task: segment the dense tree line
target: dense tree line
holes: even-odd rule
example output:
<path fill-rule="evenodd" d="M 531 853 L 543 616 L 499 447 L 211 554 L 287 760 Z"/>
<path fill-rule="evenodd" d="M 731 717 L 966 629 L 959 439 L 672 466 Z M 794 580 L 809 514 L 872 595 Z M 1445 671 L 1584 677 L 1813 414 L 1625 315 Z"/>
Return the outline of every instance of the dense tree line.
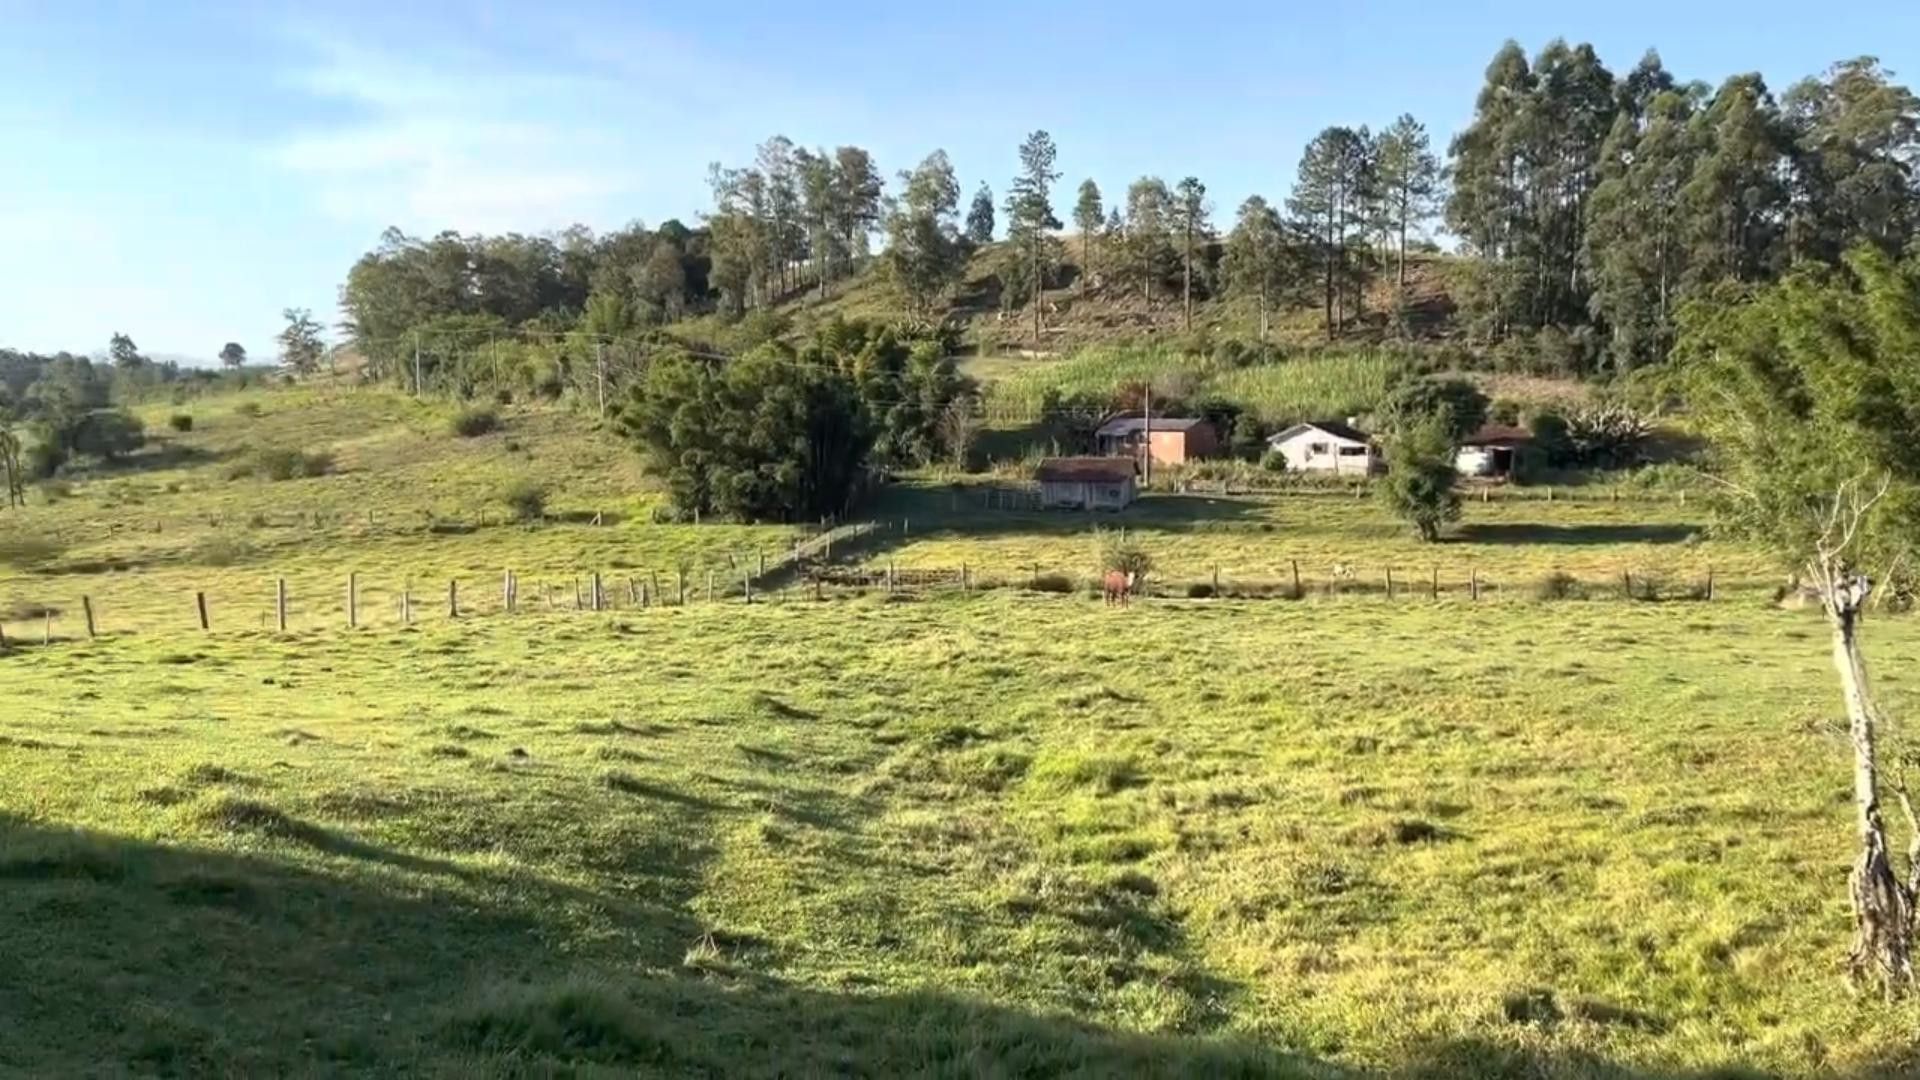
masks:
<path fill-rule="evenodd" d="M 1869 58 L 1846 61 L 1776 97 L 1757 74 L 1735 75 L 1717 89 L 1676 80 L 1651 53 L 1623 76 L 1610 71 L 1590 46 L 1553 41 L 1531 58 L 1508 42 L 1489 64 L 1472 120 L 1440 157 L 1417 119 L 1404 114 L 1382 127 L 1331 125 L 1308 142 L 1286 191 L 1241 200 L 1219 236 L 1203 178 L 1143 176 L 1109 192 L 1090 177 L 1071 188 L 1071 245 L 1058 236 L 1059 149 L 1045 130 L 1020 145 L 1000 200 L 981 182 L 964 209 L 955 163 L 937 149 L 888 186 L 874 157 L 859 146 L 806 148 L 778 135 L 758 146 L 746 164 L 709 166 L 712 206 L 695 228 L 673 221 L 597 235 L 580 226 L 551 237 L 442 235 L 424 240 L 392 231 L 351 269 L 342 297 L 348 329 L 379 375 L 464 392 L 492 384 L 555 394 L 605 382 L 607 342 L 636 341 L 691 314 L 766 318 L 778 301 L 820 291 L 873 265 L 911 323 L 937 322 L 974 256 L 1003 234 L 987 263 L 1006 309 L 1027 308 L 1034 337 L 1044 337 L 1051 288 L 1179 307 L 1190 330 L 1198 300 L 1239 296 L 1264 339 L 1275 308 L 1313 303 L 1328 333 L 1412 333 L 1414 310 L 1408 258 L 1443 224 L 1466 256 L 1445 273 L 1467 337 L 1500 364 L 1582 376 L 1619 374 L 1665 358 L 1684 302 L 1777 279 L 1793 265 L 1831 261 L 1855 241 L 1898 253 L 1920 229 L 1920 102 Z"/>
<path fill-rule="evenodd" d="M 1472 122 L 1453 142 L 1447 225 L 1475 258 L 1464 305 L 1472 331 L 1484 341 L 1531 337 L 1559 343 L 1539 350 L 1573 372 L 1623 372 L 1664 358 L 1674 339 L 1678 307 L 1725 284 L 1744 287 L 1772 280 L 1794 265 L 1832 262 L 1848 245 L 1863 242 L 1893 254 L 1912 244 L 1920 218 L 1920 102 L 1870 58 L 1851 59 L 1774 97 L 1758 74 L 1736 75 L 1717 88 L 1677 81 L 1651 52 L 1622 78 L 1610 73 L 1590 47 L 1555 41 L 1530 61 L 1516 44 L 1505 45 L 1489 66 Z"/>

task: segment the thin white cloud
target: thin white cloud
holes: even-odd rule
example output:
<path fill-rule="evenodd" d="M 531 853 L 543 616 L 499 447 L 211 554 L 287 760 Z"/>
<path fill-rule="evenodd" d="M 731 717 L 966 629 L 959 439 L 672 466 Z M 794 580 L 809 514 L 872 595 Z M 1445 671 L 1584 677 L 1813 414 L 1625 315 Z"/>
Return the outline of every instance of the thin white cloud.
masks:
<path fill-rule="evenodd" d="M 293 132 L 269 149 L 273 164 L 307 180 L 324 212 L 354 224 L 397 223 L 416 230 L 542 230 L 597 216 L 604 202 L 632 185 L 615 132 L 585 107 L 594 94 L 608 92 L 606 84 L 583 78 L 514 68 L 506 59 L 459 50 L 401 56 L 318 35 L 303 37 L 312 62 L 289 73 L 287 84 L 345 113 L 343 119 Z"/>
<path fill-rule="evenodd" d="M 687 215 L 704 201 L 704 162 L 711 160 L 745 161 L 761 139 L 782 130 L 799 139 L 850 139 L 863 121 L 859 106 L 802 91 L 803 82 L 738 63 L 641 26 L 583 27 L 563 15 L 528 13 L 512 38 L 560 43 L 555 51 L 484 47 L 477 38 L 400 52 L 309 27 L 291 35 L 303 58 L 283 78 L 288 88 L 314 100 L 332 120 L 302 125 L 268 148 L 268 161 L 309 187 L 322 212 L 358 227 L 398 224 L 412 231 L 541 231 L 579 222 L 608 226 L 641 216 Z M 811 130 L 828 122 L 833 132 Z"/>

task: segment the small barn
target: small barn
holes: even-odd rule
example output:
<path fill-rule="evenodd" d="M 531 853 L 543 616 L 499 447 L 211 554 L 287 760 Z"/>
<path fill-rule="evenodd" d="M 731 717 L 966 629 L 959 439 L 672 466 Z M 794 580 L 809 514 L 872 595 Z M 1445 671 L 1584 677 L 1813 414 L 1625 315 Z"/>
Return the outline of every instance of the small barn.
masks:
<path fill-rule="evenodd" d="M 1365 476 L 1381 470 L 1383 462 L 1372 436 L 1354 426 L 1351 421 L 1317 421 L 1297 424 L 1271 436 L 1268 441 L 1269 447 L 1284 458 L 1288 472 L 1316 472 Z"/>
<path fill-rule="evenodd" d="M 1509 477 L 1514 473 L 1522 456 L 1531 444 L 1531 435 L 1525 429 L 1508 425 L 1488 424 L 1461 440 L 1455 454 L 1455 467 L 1459 474 L 1472 477 Z"/>
<path fill-rule="evenodd" d="M 1036 471 L 1042 507 L 1117 511 L 1131 504 L 1137 494 L 1135 460 L 1131 457 L 1109 457 L 1096 456 L 1054 458 L 1043 460 Z"/>
<path fill-rule="evenodd" d="M 1201 418 L 1155 417 L 1121 417 L 1105 423 L 1095 433 L 1096 448 L 1100 454 L 1110 456 L 1133 456 L 1150 455 L 1153 464 L 1175 466 L 1196 459 L 1211 456 L 1218 451 L 1218 434 L 1209 422 Z"/>

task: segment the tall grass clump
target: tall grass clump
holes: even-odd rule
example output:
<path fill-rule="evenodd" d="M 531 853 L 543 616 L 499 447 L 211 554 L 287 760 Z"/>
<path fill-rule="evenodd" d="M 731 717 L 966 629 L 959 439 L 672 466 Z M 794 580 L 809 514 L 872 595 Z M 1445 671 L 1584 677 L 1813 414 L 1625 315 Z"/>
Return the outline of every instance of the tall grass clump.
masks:
<path fill-rule="evenodd" d="M 530 478 L 523 478 L 512 482 L 502 489 L 500 499 L 516 520 L 522 522 L 535 522 L 543 519 L 549 491 L 543 484 Z"/>
<path fill-rule="evenodd" d="M 476 438 L 497 430 L 500 426 L 500 417 L 495 411 L 489 408 L 480 407 L 463 409 L 455 414 L 449 422 L 450 431 L 457 436 L 464 438 Z"/>
<path fill-rule="evenodd" d="M 230 479 L 238 479 L 250 476 L 270 481 L 283 481 L 324 476 L 333 471 L 334 457 L 330 451 L 305 451 L 293 448 L 275 447 L 260 450 L 231 469 L 228 474 Z"/>
<path fill-rule="evenodd" d="M 1330 353 L 1220 372 L 1208 385 L 1208 391 L 1243 405 L 1271 425 L 1315 419 L 1336 419 L 1373 410 L 1385 397 L 1393 381 L 1405 366 L 1403 360 L 1386 353 L 1369 351 Z"/>

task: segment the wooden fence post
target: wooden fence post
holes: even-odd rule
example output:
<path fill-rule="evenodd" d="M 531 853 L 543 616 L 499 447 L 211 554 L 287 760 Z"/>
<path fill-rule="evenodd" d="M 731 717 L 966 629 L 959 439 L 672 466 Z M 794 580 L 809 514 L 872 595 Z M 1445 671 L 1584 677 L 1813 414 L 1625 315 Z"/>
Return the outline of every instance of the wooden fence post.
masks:
<path fill-rule="evenodd" d="M 410 580 L 405 580 L 403 584 L 403 588 L 401 596 L 401 608 L 403 626 L 411 626 L 413 622 L 413 608 L 411 594 Z"/>
<path fill-rule="evenodd" d="M 967 592 L 971 591 L 971 584 L 968 565 L 963 562 L 960 569 L 961 588 L 963 592 Z"/>
<path fill-rule="evenodd" d="M 43 646 L 50 645 L 52 638 L 53 613 L 50 608 L 44 612 L 43 631 Z"/>
<path fill-rule="evenodd" d="M 8 641 L 5 634 L 4 625 L 0 623 L 0 653 L 4 653 L 8 648 Z"/>
<path fill-rule="evenodd" d="M 1479 599 L 1479 582 L 1477 572 L 1477 567 L 1470 569 L 1470 599 L 1476 601 Z"/>
<path fill-rule="evenodd" d="M 1391 566 L 1387 566 L 1385 574 L 1386 586 L 1386 597 L 1390 602 L 1394 597 L 1394 583 Z"/>
<path fill-rule="evenodd" d="M 1715 594 L 1715 580 L 1713 567 L 1710 564 L 1707 569 L 1706 585 L 1705 590 L 1705 599 L 1709 601 L 1713 601 Z"/>
<path fill-rule="evenodd" d="M 1220 576 L 1219 567 L 1217 562 L 1212 565 L 1211 584 L 1213 594 L 1217 596 L 1220 589 Z"/>
<path fill-rule="evenodd" d="M 514 600 L 513 577 L 511 570 L 503 572 L 502 585 L 502 607 L 505 612 L 510 613 L 514 612 Z"/>
<path fill-rule="evenodd" d="M 275 600 L 276 624 L 278 632 L 285 633 L 287 628 L 287 592 L 286 581 L 284 577 L 278 577 L 275 583 Z"/>
<path fill-rule="evenodd" d="M 450 579 L 448 587 L 448 613 L 450 618 L 459 618 L 459 610 L 457 579 Z"/>
<path fill-rule="evenodd" d="M 679 568 L 678 573 L 678 606 L 685 606 L 686 602 L 686 593 L 687 585 L 685 568 Z"/>
<path fill-rule="evenodd" d="M 817 602 L 823 600 L 822 579 L 820 575 L 816 573 L 813 577 L 814 593 L 814 598 Z"/>
<path fill-rule="evenodd" d="M 200 628 L 203 632 L 210 630 L 210 623 L 206 598 L 204 591 L 197 591 L 195 595 L 196 601 L 196 606 Z"/>
<path fill-rule="evenodd" d="M 579 578 L 575 577 L 572 581 L 572 586 L 576 612 L 583 609 L 583 603 Z"/>
<path fill-rule="evenodd" d="M 629 602 L 629 606 L 637 608 L 641 606 L 639 596 L 639 589 L 635 580 L 630 574 L 626 579 Z"/>
<path fill-rule="evenodd" d="M 1623 598 L 1631 600 L 1633 597 L 1631 577 L 1630 571 L 1622 571 L 1623 590 Z"/>
<path fill-rule="evenodd" d="M 347 587 L 347 621 L 350 629 L 357 628 L 358 597 L 357 578 L 357 572 L 350 572 Z"/>
<path fill-rule="evenodd" d="M 1295 597 L 1299 599 L 1302 595 L 1299 569 L 1297 559 L 1290 560 L 1292 579 L 1292 590 Z"/>
<path fill-rule="evenodd" d="M 94 612 L 90 597 L 83 595 L 82 602 L 86 630 L 89 640 L 93 640 L 96 636 L 96 629 Z"/>
<path fill-rule="evenodd" d="M 757 551 L 758 563 L 758 574 L 763 577 L 766 575 L 766 556 L 764 551 Z"/>
<path fill-rule="evenodd" d="M 753 603 L 752 581 L 752 576 L 743 572 L 743 593 L 744 601 L 749 604 Z"/>
<path fill-rule="evenodd" d="M 1432 568 L 1430 591 L 1430 599 L 1437 601 L 1439 593 L 1439 571 L 1437 566 Z"/>

